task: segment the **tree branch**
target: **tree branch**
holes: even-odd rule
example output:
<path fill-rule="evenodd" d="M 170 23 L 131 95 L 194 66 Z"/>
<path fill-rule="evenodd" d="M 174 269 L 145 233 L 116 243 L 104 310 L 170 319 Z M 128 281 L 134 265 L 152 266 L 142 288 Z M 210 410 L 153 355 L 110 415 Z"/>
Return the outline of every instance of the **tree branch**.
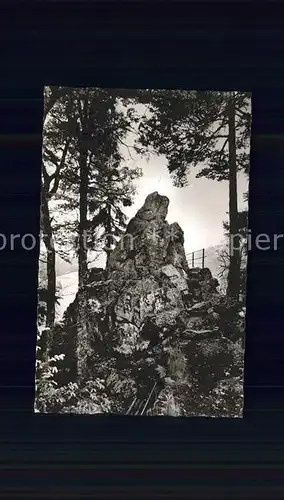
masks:
<path fill-rule="evenodd" d="M 57 192 L 59 184 L 60 179 L 60 175 L 59 175 L 61 170 L 64 165 L 68 150 L 71 140 L 69 137 L 66 141 L 62 155 L 60 162 L 57 167 L 55 173 L 53 174 L 54 182 L 53 188 L 49 191 L 49 196 L 51 196 Z"/>
<path fill-rule="evenodd" d="M 135 149 L 134 146 L 131 146 L 128 145 L 118 137 L 117 138 L 118 142 L 125 146 L 127 148 L 129 155 L 132 160 L 134 160 L 134 159 L 131 154 L 130 149 L 132 147 L 134 149 Z"/>
<path fill-rule="evenodd" d="M 84 128 L 84 120 L 83 111 L 81 105 L 81 101 L 79 97 L 77 100 L 77 105 L 79 116 L 81 123 L 82 131 Z"/>
<path fill-rule="evenodd" d="M 50 185 L 51 180 L 49 174 L 47 172 L 44 162 L 42 162 L 42 170 L 43 182 L 44 180 L 42 187 L 44 189 L 45 193 L 48 193 Z"/>
<path fill-rule="evenodd" d="M 227 145 L 228 141 L 228 137 L 226 137 L 226 139 L 223 144 L 223 145 L 220 150 L 219 152 L 220 154 L 220 158 L 221 160 L 221 156 L 224 150 L 226 145 Z"/>
<path fill-rule="evenodd" d="M 43 123 L 44 125 L 47 116 L 48 114 L 54 106 L 56 102 L 61 96 L 61 91 L 60 87 L 56 87 L 56 89 L 52 88 L 52 90 L 50 87 L 50 93 L 51 91 L 49 98 L 45 96 L 44 101 L 44 106 Z"/>
<path fill-rule="evenodd" d="M 242 110 L 239 108 L 235 108 L 235 111 L 237 115 L 239 112 L 239 116 L 246 118 L 249 118 L 250 117 L 250 113 L 247 112 Z"/>

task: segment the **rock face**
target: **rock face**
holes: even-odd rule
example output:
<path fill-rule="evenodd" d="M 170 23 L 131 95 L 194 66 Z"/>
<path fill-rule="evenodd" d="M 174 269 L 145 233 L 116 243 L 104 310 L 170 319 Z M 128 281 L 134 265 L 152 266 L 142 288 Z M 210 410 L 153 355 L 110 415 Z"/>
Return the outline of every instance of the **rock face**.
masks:
<path fill-rule="evenodd" d="M 209 269 L 189 269 L 184 250 L 184 236 L 181 227 L 176 223 L 169 225 L 166 220 L 169 199 L 154 192 L 147 197 L 143 206 L 129 223 L 126 231 L 112 252 L 107 269 L 91 269 L 88 288 L 89 304 L 88 328 L 89 332 L 90 354 L 87 360 L 89 380 L 105 379 L 112 412 L 119 413 L 182 416 L 198 415 L 217 416 L 225 415 L 242 416 L 243 327 L 232 308 L 218 292 L 218 282 L 213 278 Z M 66 351 L 66 365 L 62 375 L 64 382 L 76 379 L 76 333 L 77 299 L 65 313 L 65 324 L 55 332 L 54 350 L 58 352 Z M 222 407 L 222 393 L 226 384 L 228 399 L 226 409 Z"/>

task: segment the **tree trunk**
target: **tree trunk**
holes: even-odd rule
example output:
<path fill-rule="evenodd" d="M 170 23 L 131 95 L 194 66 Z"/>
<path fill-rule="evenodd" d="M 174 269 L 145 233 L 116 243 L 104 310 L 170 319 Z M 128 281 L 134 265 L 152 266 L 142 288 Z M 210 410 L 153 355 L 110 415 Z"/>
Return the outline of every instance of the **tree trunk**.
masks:
<path fill-rule="evenodd" d="M 111 206 L 109 202 L 107 205 L 107 212 L 106 229 L 107 235 L 110 235 L 111 235 L 112 231 L 111 210 Z M 112 251 L 111 251 L 110 247 L 112 243 L 112 238 L 113 237 L 109 236 L 106 239 L 106 243 L 107 247 L 106 252 L 106 269 L 108 269 L 109 263 L 110 255 Z"/>
<path fill-rule="evenodd" d="M 55 264 L 56 260 L 53 237 L 53 232 L 51 223 L 47 193 L 49 188 L 49 184 L 46 188 L 42 182 L 41 193 L 41 222 L 42 236 L 47 252 L 47 262 L 46 266 L 47 276 L 47 300 L 46 305 L 47 309 L 46 320 L 46 326 L 51 329 L 53 328 L 55 320 L 56 283 L 56 273 Z M 57 101 L 58 97 L 55 91 L 53 91 L 49 100 L 45 98 L 44 105 L 44 110 L 43 123 L 45 123 L 46 117 L 49 112 Z"/>
<path fill-rule="evenodd" d="M 80 202 L 79 231 L 78 266 L 78 321 L 77 356 L 77 372 L 79 385 L 81 384 L 86 380 L 87 372 L 87 361 L 89 350 L 89 342 L 87 326 L 87 291 L 86 286 L 88 274 L 87 257 L 87 214 L 88 182 L 88 169 L 87 158 L 88 152 L 84 145 L 83 141 L 81 141 L 80 162 L 80 183 L 79 192 Z"/>
<path fill-rule="evenodd" d="M 229 133 L 228 137 L 229 157 L 229 218 L 230 254 L 230 259 L 228 277 L 227 295 L 238 302 L 240 290 L 240 244 L 238 216 L 237 184 L 237 174 L 236 151 L 236 139 L 235 116 L 235 99 L 233 91 L 229 96 L 228 105 L 228 123 Z"/>
<path fill-rule="evenodd" d="M 50 219 L 49 209 L 48 202 L 44 188 L 42 188 L 41 205 L 41 217 L 42 225 L 43 239 L 47 252 L 47 309 L 46 326 L 49 328 L 53 328 L 55 319 L 55 311 L 56 289 L 56 281 L 55 258 L 55 252 L 53 238 L 53 234 Z"/>
<path fill-rule="evenodd" d="M 44 123 L 45 123 L 46 118 L 49 113 L 53 107 L 60 98 L 61 94 L 60 87 L 51 87 L 50 90 L 50 94 L 48 98 L 45 94 L 44 101 L 43 124 Z"/>

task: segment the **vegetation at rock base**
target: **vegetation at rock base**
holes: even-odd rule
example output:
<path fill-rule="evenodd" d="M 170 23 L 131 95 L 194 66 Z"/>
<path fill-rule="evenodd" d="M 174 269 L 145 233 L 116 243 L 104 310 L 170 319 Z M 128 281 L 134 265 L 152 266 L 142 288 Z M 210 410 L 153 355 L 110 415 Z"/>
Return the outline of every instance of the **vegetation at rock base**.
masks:
<path fill-rule="evenodd" d="M 164 156 L 175 183 L 183 186 L 189 167 L 199 168 L 197 176 L 229 182 L 229 221 L 223 224 L 228 238 L 237 230 L 244 249 L 244 263 L 247 255 L 246 242 L 247 211 L 239 212 L 236 200 L 238 170 L 248 172 L 249 158 L 246 147 L 249 137 L 248 95 L 244 93 L 161 91 L 118 92 L 100 89 L 76 89 L 57 87 L 47 89 L 45 103 L 45 134 L 43 143 L 42 190 L 42 230 L 45 249 L 46 281 L 39 289 L 35 411 L 44 412 L 88 414 L 105 413 L 141 415 L 194 416 L 241 416 L 243 401 L 244 330 L 245 273 L 242 268 L 241 251 L 220 255 L 223 263 L 225 293 L 220 292 L 219 284 L 208 269 L 189 268 L 185 253 L 183 227 L 167 222 L 168 207 L 171 200 L 155 191 L 146 196 L 144 204 L 129 222 L 124 210 L 133 203 L 135 195 L 135 181 L 142 175 L 137 166 L 126 165 L 121 146 L 128 148 L 128 133 L 134 134 L 134 148 L 143 156 L 150 147 Z M 74 302 L 68 307 L 61 322 L 55 321 L 57 255 L 69 259 L 63 244 L 67 235 L 77 252 L 79 289 Z M 88 268 L 89 251 L 106 253 L 105 268 Z M 136 111 L 141 102 L 150 111 L 142 116 Z M 134 243 L 133 247 L 123 239 L 126 233 L 131 233 Z M 56 213 L 64 218 L 56 221 Z M 83 242 L 86 234 L 88 246 Z"/>

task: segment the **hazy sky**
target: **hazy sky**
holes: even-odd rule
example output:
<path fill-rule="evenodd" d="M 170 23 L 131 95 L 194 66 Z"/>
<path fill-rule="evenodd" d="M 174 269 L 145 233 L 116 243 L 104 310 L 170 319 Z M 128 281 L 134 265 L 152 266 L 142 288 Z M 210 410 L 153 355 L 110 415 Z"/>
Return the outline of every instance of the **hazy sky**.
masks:
<path fill-rule="evenodd" d="M 126 209 L 125 213 L 130 217 L 134 216 L 138 209 L 142 206 L 147 195 L 152 192 L 157 191 L 162 195 L 166 195 L 170 201 L 167 219 L 169 223 L 178 222 L 184 232 L 186 253 L 218 244 L 224 240 L 223 221 L 227 219 L 229 196 L 229 183 L 225 181 L 219 182 L 203 178 L 195 178 L 196 170 L 192 169 L 188 176 L 189 186 L 185 188 L 175 188 L 167 168 L 167 161 L 165 157 L 151 155 L 149 161 L 122 147 L 122 151 L 129 167 L 139 166 L 143 172 L 143 177 L 137 181 L 137 194 L 134 205 Z M 243 195 L 248 189 L 248 178 L 241 173 L 238 177 L 238 187 L 239 209 L 245 208 L 246 204 L 243 200 Z M 135 138 L 133 134 L 129 134 L 125 140 L 125 144 L 133 144 Z M 137 104 L 136 108 L 141 114 L 145 114 L 145 107 Z M 132 160 L 128 155 L 131 154 Z"/>
<path fill-rule="evenodd" d="M 134 205 L 124 210 L 131 219 L 143 204 L 146 197 L 149 193 L 157 191 L 162 195 L 166 195 L 170 201 L 167 219 L 169 223 L 178 222 L 184 231 L 186 253 L 218 244 L 224 240 L 223 223 L 227 218 L 229 195 L 228 191 L 229 185 L 227 181 L 219 182 L 202 178 L 195 178 L 194 169 L 188 176 L 189 186 L 184 188 L 174 187 L 167 168 L 167 162 L 165 158 L 152 155 L 149 162 L 144 159 L 136 158 L 127 162 L 129 166 L 137 164 L 143 171 L 143 176 L 137 181 L 137 193 Z M 248 178 L 241 173 L 238 179 L 239 209 L 247 205 L 243 201 L 243 195 L 248 189 Z"/>
<path fill-rule="evenodd" d="M 137 189 L 137 194 L 133 205 L 124 209 L 127 216 L 131 219 L 143 204 L 147 195 L 157 190 L 161 195 L 166 195 L 170 201 L 167 219 L 169 223 L 178 222 L 184 232 L 186 253 L 219 244 L 224 240 L 223 221 L 227 219 L 229 196 L 228 190 L 229 186 L 227 181 L 219 182 L 203 178 L 195 178 L 195 168 L 188 174 L 189 186 L 184 188 L 173 187 L 173 182 L 168 171 L 166 158 L 159 156 L 151 155 L 148 161 L 135 153 L 132 149 L 128 149 L 122 146 L 122 150 L 126 164 L 130 167 L 140 167 L 144 175 L 136 181 Z M 245 208 L 246 204 L 243 200 L 243 195 L 248 189 L 248 178 L 241 173 L 238 177 L 238 187 L 239 209 Z M 131 146 L 134 140 L 134 135 L 130 133 L 124 142 Z M 99 266 L 104 264 L 105 259 L 103 255 L 93 264 Z M 140 105 L 141 109 L 141 113 L 145 114 L 145 108 Z"/>
<path fill-rule="evenodd" d="M 190 186 L 183 188 L 173 187 L 173 182 L 168 172 L 166 158 L 152 155 L 149 162 L 132 154 L 133 159 L 127 162 L 128 166 L 138 166 L 143 170 L 143 176 L 136 181 L 137 189 L 137 194 L 133 205 L 124 209 L 127 216 L 131 219 L 143 204 L 147 195 L 155 191 L 162 195 L 167 196 L 170 200 L 167 219 L 169 223 L 178 222 L 184 232 L 186 253 L 217 245 L 224 241 L 223 221 L 227 219 L 229 196 L 229 183 L 225 181 L 219 182 L 202 178 L 195 179 L 194 169 L 188 176 Z M 239 209 L 246 207 L 246 203 L 243 200 L 243 195 L 248 189 L 248 179 L 244 174 L 240 174 L 238 180 L 238 187 Z M 106 257 L 102 255 L 93 265 L 104 266 Z"/>

